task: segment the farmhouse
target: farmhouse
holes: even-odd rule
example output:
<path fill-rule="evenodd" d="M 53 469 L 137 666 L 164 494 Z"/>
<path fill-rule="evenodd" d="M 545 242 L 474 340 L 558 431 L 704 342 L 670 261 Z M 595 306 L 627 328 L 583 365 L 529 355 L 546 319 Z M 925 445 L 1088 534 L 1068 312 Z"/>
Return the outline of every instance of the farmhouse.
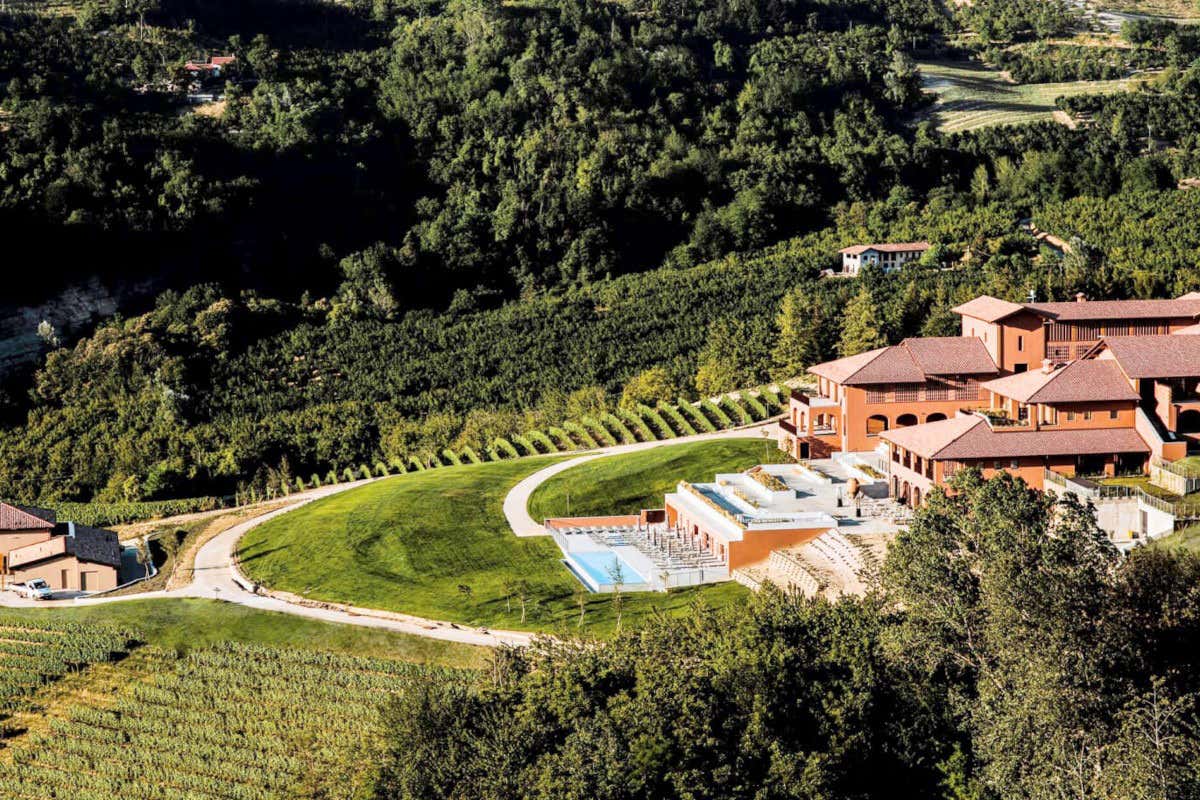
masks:
<path fill-rule="evenodd" d="M 839 253 L 842 257 L 842 270 L 841 275 L 849 277 L 856 276 L 863 265 L 872 264 L 880 266 L 886 271 L 894 271 L 899 269 L 906 263 L 918 259 L 931 248 L 931 243 L 923 242 L 875 244 L 856 245 L 844 248 Z"/>
<path fill-rule="evenodd" d="M 101 591 L 116 588 L 121 549 L 115 533 L 70 522 L 58 523 L 54 511 L 0 503 L 0 582 L 5 584 L 41 578 L 54 590 Z"/>
<path fill-rule="evenodd" d="M 1121 513 L 1119 526 L 1130 536 L 1164 532 L 1149 513 L 1173 514 L 1182 508 L 1154 494 L 1099 485 L 1122 476 L 1147 476 L 1169 483 L 1180 496 L 1200 490 L 1200 474 L 1180 461 L 1200 445 L 1200 292 L 1172 300 L 1089 301 L 1081 295 L 1071 302 L 1013 303 L 984 295 L 954 309 L 963 320 L 961 337 L 906 340 L 899 345 L 817 365 L 808 370 L 816 379 L 816 393 L 794 392 L 787 417 L 780 425 L 780 446 L 798 459 L 818 457 L 839 451 L 871 451 L 885 457 L 890 495 L 913 507 L 964 467 L 977 467 L 987 476 L 1003 471 L 1020 477 L 1033 488 L 1072 492 L 1093 500 L 1122 498 L 1140 508 L 1140 522 Z"/>

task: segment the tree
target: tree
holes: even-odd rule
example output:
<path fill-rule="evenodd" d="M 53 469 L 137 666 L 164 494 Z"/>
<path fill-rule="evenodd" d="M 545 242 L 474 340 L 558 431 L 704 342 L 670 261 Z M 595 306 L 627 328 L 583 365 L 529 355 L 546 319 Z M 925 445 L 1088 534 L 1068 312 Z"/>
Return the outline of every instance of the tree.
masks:
<path fill-rule="evenodd" d="M 846 305 L 842 320 L 842 333 L 838 347 L 840 355 L 844 357 L 853 355 L 887 345 L 887 340 L 882 329 L 880 312 L 869 290 L 865 287 Z"/>
<path fill-rule="evenodd" d="M 647 369 L 635 376 L 626 383 L 622 391 L 619 406 L 624 409 L 636 409 L 640 403 L 654 407 L 659 401 L 670 402 L 678 395 L 678 390 L 665 368 L 660 366 Z"/>
<path fill-rule="evenodd" d="M 145 577 L 149 578 L 153 559 L 148 536 L 144 536 L 138 539 L 136 557 L 139 564 L 143 566 Z"/>
<path fill-rule="evenodd" d="M 799 286 L 784 294 L 779 314 L 776 321 L 778 332 L 774 354 L 774 374 L 777 380 L 787 380 L 803 374 L 805 369 L 821 360 L 817 331 L 824 323 L 820 304 L 810 300 L 807 292 Z"/>

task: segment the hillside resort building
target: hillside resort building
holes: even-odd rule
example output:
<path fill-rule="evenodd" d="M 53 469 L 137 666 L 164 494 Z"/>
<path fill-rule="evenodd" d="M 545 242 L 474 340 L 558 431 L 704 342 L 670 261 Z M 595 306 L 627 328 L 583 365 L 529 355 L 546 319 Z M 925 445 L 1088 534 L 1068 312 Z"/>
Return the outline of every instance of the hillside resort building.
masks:
<path fill-rule="evenodd" d="M 1015 303 L 984 296 L 953 309 L 961 317 L 961 337 L 919 338 L 811 367 L 816 392 L 793 392 L 788 415 L 781 423 L 780 446 L 798 459 L 820 458 L 836 452 L 872 451 L 884 457 L 891 496 L 910 507 L 918 506 L 935 486 L 943 486 L 960 468 L 977 467 L 987 476 L 1003 471 L 1022 477 L 1030 487 L 1122 502 L 1128 508 L 1100 521 L 1112 534 L 1136 539 L 1167 532 L 1168 503 L 1156 495 L 1102 485 L 1117 476 L 1148 476 L 1169 495 L 1184 495 L 1200 489 L 1200 472 L 1182 464 L 1190 448 L 1200 450 L 1200 292 L 1170 300 L 1088 301 L 1082 295 L 1069 302 Z"/>
<path fill-rule="evenodd" d="M 858 275 L 861 268 L 869 264 L 878 266 L 888 272 L 900 270 L 906 263 L 921 258 L 932 246 L 927 242 L 910 242 L 904 243 L 870 244 L 849 246 L 839 251 L 842 260 L 840 273 L 835 273 L 842 277 L 853 277 Z"/>

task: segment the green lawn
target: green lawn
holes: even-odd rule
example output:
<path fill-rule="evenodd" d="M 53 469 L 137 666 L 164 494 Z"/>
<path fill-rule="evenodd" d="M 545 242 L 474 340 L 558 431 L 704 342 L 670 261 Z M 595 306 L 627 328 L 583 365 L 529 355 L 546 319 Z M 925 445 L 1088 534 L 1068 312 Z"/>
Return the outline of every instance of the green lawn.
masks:
<path fill-rule="evenodd" d="M 219 642 L 230 641 L 330 651 L 363 656 L 382 657 L 449 666 L 482 667 L 487 661 L 489 649 L 359 626 L 326 623 L 286 614 L 256 610 L 226 602 L 198 599 L 149 599 L 84 606 L 37 609 L 4 609 L 4 617 L 68 619 L 88 623 L 105 623 L 129 627 L 141 633 L 149 644 L 181 652 Z"/>
<path fill-rule="evenodd" d="M 929 113 L 940 131 L 948 133 L 968 131 L 989 126 L 1047 121 L 1055 119 L 1055 101 L 1058 97 L 1094 93 L 1107 94 L 1128 90 L 1137 80 L 1083 81 L 1059 83 L 1017 85 L 1007 82 L 1000 72 L 972 62 L 927 62 L 920 64 L 924 89 L 937 95 L 937 101 Z"/>
<path fill-rule="evenodd" d="M 398 476 L 320 500 L 253 529 L 243 540 L 240 556 L 247 575 L 265 585 L 319 599 L 454 621 L 469 625 L 566 633 L 578 631 L 579 597 L 586 603 L 583 630 L 596 635 L 610 632 L 615 624 L 616 610 L 611 596 L 582 594 L 580 585 L 560 563 L 561 553 L 549 537 L 517 539 L 507 526 L 501 509 L 504 496 L 522 478 L 565 457 L 559 456 L 455 467 Z M 658 609 L 672 614 L 684 611 L 699 599 L 715 607 L 744 599 L 746 590 L 733 582 L 721 585 L 666 593 L 624 594 L 621 624 L 628 625 Z M 518 586 L 525 585 L 527 620 L 521 623 Z"/>
<path fill-rule="evenodd" d="M 716 473 L 742 471 L 756 464 L 777 461 L 782 455 L 773 440 L 725 439 L 664 447 L 622 455 L 604 457 L 572 468 L 553 477 L 540 486 L 531 497 L 529 513 L 538 522 L 548 517 L 632 514 L 646 508 L 662 508 L 664 493 L 673 491 L 680 478 L 689 482 L 710 481 Z"/>

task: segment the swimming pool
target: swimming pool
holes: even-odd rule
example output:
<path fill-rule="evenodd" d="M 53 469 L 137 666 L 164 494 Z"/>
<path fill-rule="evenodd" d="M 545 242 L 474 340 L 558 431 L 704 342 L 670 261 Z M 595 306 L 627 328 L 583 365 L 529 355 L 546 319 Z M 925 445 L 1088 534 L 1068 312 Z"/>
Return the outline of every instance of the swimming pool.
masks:
<path fill-rule="evenodd" d="M 600 551 L 574 552 L 567 554 L 567 559 L 577 572 L 594 588 L 602 586 L 611 586 L 615 584 L 613 572 L 619 567 L 621 573 L 622 585 L 647 583 L 646 579 L 626 561 L 614 552 L 609 550 Z"/>

